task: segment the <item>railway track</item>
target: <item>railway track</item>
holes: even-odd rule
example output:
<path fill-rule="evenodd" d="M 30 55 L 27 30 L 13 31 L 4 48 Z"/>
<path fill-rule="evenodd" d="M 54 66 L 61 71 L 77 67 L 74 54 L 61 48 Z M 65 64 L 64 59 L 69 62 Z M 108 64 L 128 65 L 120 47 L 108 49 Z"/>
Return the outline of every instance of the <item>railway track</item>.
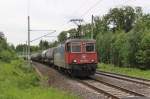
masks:
<path fill-rule="evenodd" d="M 94 78 L 90 78 L 89 80 L 77 80 L 81 83 L 82 83 L 92 89 L 98 92 L 99 93 L 100 93 L 104 94 L 105 98 L 106 99 L 121 99 L 129 97 L 129 98 L 134 97 L 145 97 L 144 95 L 134 92 L 133 92 L 129 90 L 117 87 L 114 85 L 113 85 L 106 83 L 100 81 Z"/>
<path fill-rule="evenodd" d="M 115 79 L 125 81 L 127 82 L 128 80 L 128 82 L 140 85 L 150 87 L 150 81 L 148 80 L 142 79 L 131 77 L 126 76 L 122 75 L 118 75 L 113 73 L 102 72 L 98 72 L 97 71 L 95 76 L 93 76 L 92 76 L 89 78 L 93 81 L 80 81 L 84 84 L 92 88 L 98 92 L 105 94 L 107 97 L 106 99 L 108 98 L 109 99 L 109 98 L 114 99 L 124 99 L 124 97 L 141 97 L 137 99 L 150 99 L 146 96 L 150 96 L 136 90 L 134 90 L 131 88 L 127 88 L 123 86 L 120 86 L 120 84 L 117 84 L 111 83 L 111 81 L 104 80 L 103 77 L 100 77 L 96 76 L 96 75 L 103 75 L 108 77 L 108 76 L 112 78 L 115 78 L 114 81 Z M 95 83 L 97 83 L 96 85 L 95 87 Z M 133 85 L 132 87 L 134 88 Z M 133 98 L 136 99 L 138 98 Z M 98 85 L 100 86 L 97 86 Z"/>
<path fill-rule="evenodd" d="M 150 80 L 140 78 L 128 76 L 114 73 L 107 72 L 101 71 L 97 71 L 96 74 L 101 75 L 102 75 L 114 78 L 127 81 L 132 82 L 138 84 L 145 85 L 150 87 Z"/>
<path fill-rule="evenodd" d="M 93 76 L 92 78 L 92 76 L 88 79 L 83 79 L 85 80 L 81 79 L 83 80 L 79 79 L 74 79 L 76 80 L 89 88 L 90 88 L 96 91 L 96 92 L 104 95 L 104 99 L 125 99 L 129 97 L 129 98 L 134 97 L 146 97 L 146 96 L 140 93 L 133 91 L 120 87 L 116 85 L 111 84 L 100 79 L 97 78 L 99 77 Z M 45 69 L 39 66 L 36 66 L 35 68 L 38 73 L 40 76 L 43 75 L 48 74 L 45 72 L 50 72 L 46 69 L 47 70 L 43 70 Z M 144 98 L 138 98 L 141 99 L 146 99 Z M 37 64 L 35 63 L 34 63 L 35 65 Z"/>

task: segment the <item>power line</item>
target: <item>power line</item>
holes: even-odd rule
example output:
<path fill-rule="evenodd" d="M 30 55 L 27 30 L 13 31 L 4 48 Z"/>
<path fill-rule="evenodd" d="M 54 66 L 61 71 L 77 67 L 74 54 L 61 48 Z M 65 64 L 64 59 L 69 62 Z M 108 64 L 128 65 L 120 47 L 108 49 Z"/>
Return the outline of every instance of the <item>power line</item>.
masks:
<path fill-rule="evenodd" d="M 81 5 L 80 5 L 78 9 L 77 9 L 71 14 L 73 15 L 77 13 L 77 12 L 85 6 L 82 6 L 88 3 L 87 1 L 89 0 L 84 0 Z"/>
<path fill-rule="evenodd" d="M 37 30 L 29 30 L 32 31 L 56 31 L 54 30 L 39 30 L 35 29 Z"/>
<path fill-rule="evenodd" d="M 66 23 L 61 25 L 60 27 L 63 27 L 69 24 L 71 22 L 69 21 Z"/>
<path fill-rule="evenodd" d="M 88 11 L 90 11 L 94 8 L 101 2 L 104 0 L 100 0 L 93 5 L 85 12 L 80 16 L 83 17 L 88 13 L 90 12 Z"/>
<path fill-rule="evenodd" d="M 134 1 L 136 0 L 123 0 L 123 2 L 119 4 L 115 5 L 112 5 L 116 8 L 117 8 L 124 5 L 129 2 Z M 98 10 L 100 10 L 99 8 Z M 113 8 L 113 7 L 112 6 L 112 8 Z M 110 9 L 110 8 L 109 7 L 109 9 Z M 99 14 L 98 13 L 98 15 L 99 15 Z"/>
<path fill-rule="evenodd" d="M 71 19 L 70 22 L 72 22 L 78 26 L 82 24 L 81 23 L 85 20 L 81 19 Z"/>
<path fill-rule="evenodd" d="M 87 0 L 84 0 L 84 1 L 78 9 L 71 14 L 74 15 L 80 8 L 81 10 L 81 6 L 82 8 L 84 4 L 87 3 Z M 61 27 L 63 27 L 69 24 L 70 23 L 70 19 L 68 22 L 60 26 Z"/>
<path fill-rule="evenodd" d="M 87 10 L 86 9 L 86 13 L 85 11 L 81 16 L 82 18 L 87 14 L 94 8 L 101 2 L 104 0 L 99 0 L 101 1 L 98 1 Z M 127 0 L 126 1 L 122 3 L 122 5 L 131 1 Z M 115 5 L 117 6 L 121 5 L 120 3 L 119 5 Z"/>
<path fill-rule="evenodd" d="M 31 42 L 38 40 L 43 37 L 45 37 L 51 34 L 56 32 L 57 31 L 53 31 L 53 32 L 46 34 L 42 36 L 36 38 L 30 41 Z M 53 37 L 55 36 L 50 36 Z"/>
<path fill-rule="evenodd" d="M 131 0 L 127 0 L 125 1 L 121 4 L 115 5 L 115 7 L 121 6 L 125 4 L 126 3 L 133 1 Z M 136 0 L 132 0 L 134 1 Z"/>

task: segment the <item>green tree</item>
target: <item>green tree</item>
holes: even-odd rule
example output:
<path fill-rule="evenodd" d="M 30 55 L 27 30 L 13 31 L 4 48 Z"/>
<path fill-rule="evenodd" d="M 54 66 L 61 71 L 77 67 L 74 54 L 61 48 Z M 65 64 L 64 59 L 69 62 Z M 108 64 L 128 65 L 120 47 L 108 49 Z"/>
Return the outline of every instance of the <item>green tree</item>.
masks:
<path fill-rule="evenodd" d="M 39 44 L 39 48 L 42 50 L 48 49 L 49 47 L 49 42 L 47 41 L 41 40 Z"/>
<path fill-rule="evenodd" d="M 67 31 L 65 31 L 61 32 L 58 36 L 58 40 L 60 43 L 64 42 L 67 38 Z"/>
<path fill-rule="evenodd" d="M 11 62 L 9 61 L 16 58 L 15 52 L 9 45 L 6 40 L 7 39 L 0 39 L 0 61 Z"/>
<path fill-rule="evenodd" d="M 137 63 L 139 63 L 139 66 L 142 68 L 150 68 L 149 65 L 150 67 L 150 30 L 149 32 L 145 34 L 140 43 L 140 48 L 136 54 Z"/>
<path fill-rule="evenodd" d="M 139 64 L 137 59 L 136 57 L 138 56 L 136 56 L 139 51 L 141 47 L 141 46 L 140 44 L 146 32 L 146 34 L 148 34 L 150 30 L 149 28 L 150 24 L 150 15 L 148 14 L 146 15 L 144 15 L 138 19 L 133 29 L 128 34 L 128 41 L 130 53 L 129 54 L 129 61 L 130 61 L 129 63 L 134 66 L 140 65 Z"/>
<path fill-rule="evenodd" d="M 49 44 L 49 48 L 56 47 L 58 45 L 58 41 L 53 41 L 55 42 L 50 42 Z"/>
<path fill-rule="evenodd" d="M 126 7 L 118 8 L 114 8 L 109 11 L 109 13 L 104 16 L 107 22 L 107 25 L 113 25 L 113 28 L 112 28 L 114 31 L 119 30 L 125 30 L 123 31 L 128 32 L 132 29 L 135 22 L 136 16 L 134 8 L 133 8 L 129 6 L 124 6 Z"/>
<path fill-rule="evenodd" d="M 100 61 L 106 63 L 110 63 L 111 61 L 110 57 L 111 59 L 111 45 L 113 34 L 112 32 L 107 32 L 104 34 L 99 34 L 96 39 L 97 41 L 96 45 L 98 52 L 98 53 L 100 57 Z"/>
<path fill-rule="evenodd" d="M 109 63 L 121 66 L 131 66 L 141 68 L 149 68 L 150 62 L 149 45 L 150 36 L 149 38 L 150 28 L 150 14 L 144 14 L 141 7 L 135 7 L 135 8 L 128 6 L 123 6 L 125 7 L 109 9 L 111 10 L 105 15 L 101 17 L 98 16 L 94 18 L 94 31 L 93 29 L 94 35 L 94 39 L 96 39 L 96 46 L 98 54 L 100 61 L 105 63 Z M 69 29 L 71 30 L 61 32 L 59 36 L 58 37 L 58 41 L 61 42 L 65 41 L 67 38 L 67 32 L 68 34 L 69 32 L 72 37 L 74 36 L 79 32 L 75 29 Z M 91 24 L 86 24 L 82 26 L 82 30 L 85 34 L 85 38 L 90 38 L 91 36 Z"/>
<path fill-rule="evenodd" d="M 76 36 L 78 31 L 74 28 L 72 29 L 71 29 L 65 32 L 68 33 L 69 33 L 70 37 L 70 38 L 74 38 Z"/>
<path fill-rule="evenodd" d="M 108 28 L 106 20 L 107 20 L 106 17 L 101 18 L 97 17 L 96 17 L 94 21 L 95 22 L 94 27 L 94 31 L 93 29 L 94 33 L 94 35 L 93 35 L 95 39 L 96 37 L 99 33 L 103 34 L 109 30 L 109 28 Z"/>
<path fill-rule="evenodd" d="M 112 46 L 113 48 L 113 59 L 112 59 L 114 63 L 115 64 L 119 66 L 128 66 L 129 64 L 128 60 L 130 60 L 128 58 L 129 52 L 127 40 L 129 40 L 127 38 L 127 34 L 121 31 L 118 32 L 120 33 L 115 33 L 118 35 L 115 35 L 115 40 Z"/>

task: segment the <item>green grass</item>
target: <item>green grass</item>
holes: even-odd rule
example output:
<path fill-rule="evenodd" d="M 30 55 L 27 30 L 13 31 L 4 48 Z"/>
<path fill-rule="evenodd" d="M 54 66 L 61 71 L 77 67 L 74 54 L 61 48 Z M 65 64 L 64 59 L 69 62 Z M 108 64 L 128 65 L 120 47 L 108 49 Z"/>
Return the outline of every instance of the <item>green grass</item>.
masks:
<path fill-rule="evenodd" d="M 102 64 L 98 64 L 98 70 L 100 70 L 110 72 L 116 73 L 123 74 L 130 76 L 142 78 L 146 79 L 150 79 L 150 70 L 143 70 L 135 68 L 120 67 L 108 64 L 106 64 L 100 63 Z"/>
<path fill-rule="evenodd" d="M 16 60 L 9 63 L 0 62 L 0 99 L 76 99 L 80 97 L 78 97 L 73 95 L 67 92 L 64 92 L 57 89 L 51 88 L 47 88 L 40 85 L 40 80 L 38 79 L 38 75 L 27 65 L 25 65 L 25 62 L 21 60 Z"/>

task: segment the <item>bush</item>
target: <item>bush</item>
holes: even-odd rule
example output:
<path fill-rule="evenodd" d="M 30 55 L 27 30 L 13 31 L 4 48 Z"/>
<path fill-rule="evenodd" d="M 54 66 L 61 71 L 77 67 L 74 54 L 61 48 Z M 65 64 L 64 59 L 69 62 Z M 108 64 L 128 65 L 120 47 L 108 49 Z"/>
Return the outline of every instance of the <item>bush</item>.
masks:
<path fill-rule="evenodd" d="M 138 52 L 136 54 L 137 63 L 139 63 L 141 68 L 150 68 L 149 65 L 150 67 L 150 32 L 148 33 L 146 33 L 142 39 L 140 43 L 140 48 Z"/>
<path fill-rule="evenodd" d="M 9 43 L 8 45 L 5 39 L 0 39 L 0 61 L 9 62 L 13 59 L 17 58 L 16 57 L 15 51 L 12 49 L 11 48 L 9 45 Z"/>
<path fill-rule="evenodd" d="M 118 35 L 115 35 L 115 39 L 112 47 L 114 52 L 113 53 L 114 56 L 113 59 L 112 58 L 114 64 L 120 66 L 128 66 L 129 65 L 128 58 L 129 51 L 128 48 L 127 38 L 127 34 L 123 32 L 120 31 L 120 34 L 119 32 L 115 33 Z"/>
<path fill-rule="evenodd" d="M 38 77 L 34 71 L 33 70 L 33 69 L 28 66 L 24 61 L 19 59 L 20 60 L 14 60 L 9 63 L 0 62 L 0 99 L 73 99 L 77 98 L 69 94 L 58 90 L 53 88 L 49 88 L 41 87 L 40 84 Z"/>
<path fill-rule="evenodd" d="M 14 54 L 7 50 L 3 50 L 0 54 L 0 60 L 7 62 L 11 62 L 9 61 L 12 60 L 14 58 Z"/>

